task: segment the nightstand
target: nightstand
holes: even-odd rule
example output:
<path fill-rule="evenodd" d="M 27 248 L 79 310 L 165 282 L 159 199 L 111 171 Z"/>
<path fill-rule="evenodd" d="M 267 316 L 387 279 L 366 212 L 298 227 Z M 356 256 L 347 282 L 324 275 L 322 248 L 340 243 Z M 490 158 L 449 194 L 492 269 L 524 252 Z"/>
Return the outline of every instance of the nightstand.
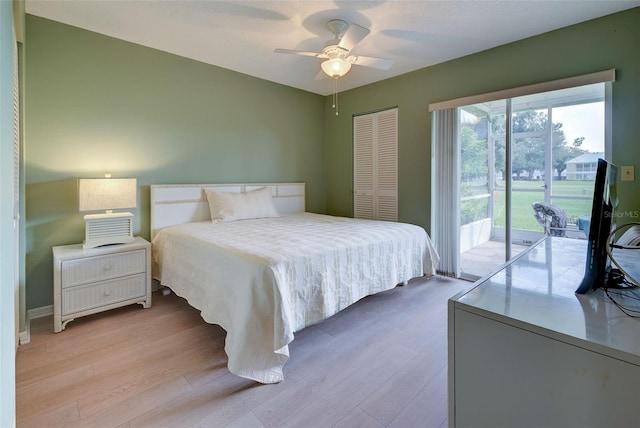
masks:
<path fill-rule="evenodd" d="M 82 244 L 53 247 L 54 265 L 54 332 L 60 332 L 65 328 L 66 324 L 76 318 L 132 304 L 139 303 L 145 308 L 151 307 L 152 298 L 151 291 L 151 244 L 138 236 L 133 243 L 106 246 L 83 250 Z"/>

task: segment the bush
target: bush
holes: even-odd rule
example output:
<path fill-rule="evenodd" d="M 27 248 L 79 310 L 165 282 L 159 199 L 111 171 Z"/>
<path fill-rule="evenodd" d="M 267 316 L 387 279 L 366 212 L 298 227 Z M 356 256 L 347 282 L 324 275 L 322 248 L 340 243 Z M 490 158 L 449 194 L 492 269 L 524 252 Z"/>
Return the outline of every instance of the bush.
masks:
<path fill-rule="evenodd" d="M 483 198 L 481 199 L 474 199 L 461 202 L 461 225 L 469 224 L 475 221 L 484 219 L 489 217 L 489 204 L 488 206 L 489 198 Z"/>

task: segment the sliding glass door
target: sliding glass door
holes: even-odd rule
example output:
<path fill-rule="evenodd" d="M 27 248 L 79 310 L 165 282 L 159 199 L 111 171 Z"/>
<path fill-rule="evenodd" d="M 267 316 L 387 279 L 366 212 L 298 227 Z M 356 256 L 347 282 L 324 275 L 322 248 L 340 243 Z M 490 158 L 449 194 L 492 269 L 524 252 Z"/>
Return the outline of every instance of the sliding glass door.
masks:
<path fill-rule="evenodd" d="M 598 157 L 605 158 L 605 83 L 590 85 L 458 107 L 457 133 L 460 163 L 458 178 L 460 185 L 459 221 L 460 277 L 474 279 L 485 275 L 522 251 L 549 232 L 535 217 L 534 204 L 545 204 L 567 220 L 559 234 L 583 240 L 585 235 L 581 228 L 581 220 L 589 217 L 594 176 L 593 167 Z"/>

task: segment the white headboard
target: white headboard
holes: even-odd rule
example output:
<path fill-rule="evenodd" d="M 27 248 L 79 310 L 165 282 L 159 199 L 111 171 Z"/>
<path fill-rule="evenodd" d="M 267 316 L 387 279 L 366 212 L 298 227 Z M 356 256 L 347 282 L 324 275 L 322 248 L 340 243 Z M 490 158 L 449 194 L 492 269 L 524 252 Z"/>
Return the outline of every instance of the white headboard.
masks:
<path fill-rule="evenodd" d="M 205 189 L 234 193 L 245 192 L 266 187 L 270 188 L 275 206 L 279 214 L 287 214 L 305 211 L 305 183 L 243 183 L 239 184 L 189 184 L 167 185 L 150 185 L 150 218 L 151 240 L 161 228 L 174 225 L 193 222 L 211 220 L 210 212 L 206 196 Z"/>

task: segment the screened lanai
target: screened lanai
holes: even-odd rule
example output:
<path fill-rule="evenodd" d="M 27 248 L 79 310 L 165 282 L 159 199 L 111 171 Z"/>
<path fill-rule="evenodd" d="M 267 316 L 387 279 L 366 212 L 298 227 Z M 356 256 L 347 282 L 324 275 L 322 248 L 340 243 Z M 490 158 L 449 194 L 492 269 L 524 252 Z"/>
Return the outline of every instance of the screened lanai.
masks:
<path fill-rule="evenodd" d="M 583 240 L 589 224 L 596 162 L 598 158 L 607 158 L 605 124 L 607 120 L 606 107 L 607 83 L 597 83 L 547 92 L 468 105 L 457 108 L 457 134 L 460 157 L 459 172 L 460 277 L 475 279 L 487 274 L 549 233 Z M 550 218 L 543 216 L 541 212 L 564 216 L 565 222 L 556 218 L 562 227 L 549 227 Z"/>

